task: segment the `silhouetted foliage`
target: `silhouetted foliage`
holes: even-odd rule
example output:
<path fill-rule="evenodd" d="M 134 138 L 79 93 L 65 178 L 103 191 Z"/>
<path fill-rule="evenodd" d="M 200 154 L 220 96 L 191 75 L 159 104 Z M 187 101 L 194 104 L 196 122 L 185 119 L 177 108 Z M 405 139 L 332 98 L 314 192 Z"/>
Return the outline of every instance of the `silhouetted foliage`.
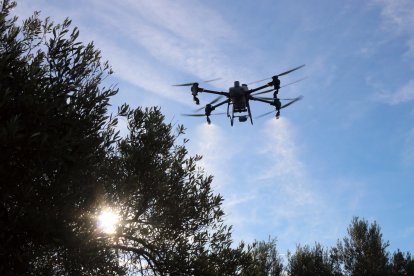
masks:
<path fill-rule="evenodd" d="M 411 256 L 410 252 L 405 253 L 405 254 L 398 250 L 393 254 L 390 265 L 390 275 L 395 276 L 410 275 L 414 275 L 414 261 Z"/>
<path fill-rule="evenodd" d="M 0 189 L 1 204 L 0 217 L 1 228 L 0 245 L 0 275 L 30 273 L 38 275 L 50 270 L 50 274 L 64 274 L 70 271 L 81 274 L 95 273 L 112 274 L 120 273 L 111 252 L 99 241 L 93 238 L 94 222 L 88 217 L 94 208 L 96 191 L 100 184 L 96 175 L 107 145 L 113 137 L 105 132 L 104 128 L 109 97 L 115 94 L 117 90 L 101 88 L 97 86 L 109 71 L 108 65 L 100 62 L 100 53 L 90 44 L 84 46 L 76 41 L 78 34 L 77 28 L 69 32 L 70 19 L 56 26 L 47 19 L 42 22 L 37 14 L 25 21 L 21 27 L 16 25 L 17 18 L 9 18 L 9 11 L 16 4 L 5 0 L 1 4 L 0 23 L 0 164 L 0 175 L 2 182 Z"/>
<path fill-rule="evenodd" d="M 177 140 L 184 130 L 181 125 L 174 131 L 157 108 L 132 110 L 125 104 L 114 117 L 108 115 L 108 101 L 118 91 L 112 87 L 101 87 L 102 80 L 112 72 L 107 62 L 102 63 L 100 53 L 92 43 L 85 45 L 77 41 L 79 33 L 76 28 L 70 29 L 70 19 L 56 25 L 47 18 L 41 21 L 37 12 L 19 27 L 16 18 L 10 18 L 9 13 L 15 4 L 5 0 L 1 4 L 0 25 L 0 133 L 1 160 L 0 175 L 2 182 L 0 189 L 1 202 L 0 211 L 0 274 L 69 275 L 117 275 L 136 270 L 143 274 L 210 274 L 219 275 L 237 273 L 249 259 L 241 246 L 235 249 L 231 248 L 231 229 L 222 223 L 221 196 L 213 194 L 210 185 L 212 177 L 206 176 L 196 166 L 199 156 L 187 157 L 184 140 L 180 145 Z M 114 235 L 105 235 L 96 228 L 96 217 L 99 211 L 107 205 L 116 209 L 123 219 Z M 116 131 L 118 117 L 124 117 L 128 123 L 129 134 L 121 140 Z"/>
<path fill-rule="evenodd" d="M 355 217 L 352 221 L 348 229 L 348 236 L 343 238 L 343 241 L 339 241 L 337 247 L 337 253 L 339 258 L 343 265 L 346 275 L 388 275 L 388 260 L 389 254 L 386 250 L 390 243 L 382 241 L 382 235 L 379 227 L 376 222 L 369 224 L 368 221 Z"/>
<path fill-rule="evenodd" d="M 269 239 L 267 242 L 263 241 L 255 241 L 251 246 L 249 251 L 252 259 L 250 266 L 243 271 L 243 275 L 267 275 L 276 276 L 283 275 L 283 261 L 278 252 L 276 246 L 276 239 Z"/>
<path fill-rule="evenodd" d="M 394 252 L 392 259 L 389 258 L 390 254 L 386 250 L 390 243 L 383 241 L 380 228 L 376 222 L 369 224 L 368 221 L 354 217 L 348 228 L 348 236 L 344 237 L 342 241 L 338 241 L 337 246 L 330 249 L 323 249 L 321 245 L 316 243 L 313 249 L 306 245 L 297 247 L 295 253 L 288 253 L 288 263 L 286 271 L 289 275 L 389 275 L 413 275 L 414 262 L 411 258 L 410 253 Z"/>
<path fill-rule="evenodd" d="M 129 110 L 127 106 L 123 106 L 128 124 L 129 133 L 127 137 L 120 139 L 117 145 L 107 159 L 108 163 L 104 166 L 106 175 L 102 180 L 106 188 L 105 202 L 112 206 L 118 206 L 122 219 L 116 235 L 116 247 L 119 255 L 125 258 L 142 274 L 151 274 L 154 270 L 167 273 L 193 275 L 209 274 L 220 275 L 232 274 L 241 269 L 243 263 L 248 264 L 248 256 L 240 249 L 232 249 L 230 228 L 224 225 L 222 219 L 223 213 L 221 209 L 222 197 L 213 194 L 210 184 L 212 180 L 211 176 L 206 177 L 200 168 L 196 166 L 201 156 L 187 157 L 187 151 L 185 147 L 186 139 L 180 144 L 177 140 L 184 131 L 183 126 L 178 126 L 174 136 L 171 124 L 163 124 L 164 118 L 158 108 Z"/>
<path fill-rule="evenodd" d="M 342 275 L 340 270 L 335 260 L 330 257 L 328 250 L 324 249 L 320 244 L 316 243 L 312 248 L 306 245 L 304 246 L 297 246 L 296 251 L 288 254 L 288 263 L 287 272 L 291 275 L 310 275 L 308 276 L 318 275 L 322 276 L 324 275 L 328 276 L 335 275 Z"/>

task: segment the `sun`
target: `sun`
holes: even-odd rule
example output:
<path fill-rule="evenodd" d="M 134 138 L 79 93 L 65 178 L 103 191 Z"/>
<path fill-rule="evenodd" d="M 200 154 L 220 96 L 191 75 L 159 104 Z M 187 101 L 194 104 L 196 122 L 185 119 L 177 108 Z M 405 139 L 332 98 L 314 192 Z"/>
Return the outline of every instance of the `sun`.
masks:
<path fill-rule="evenodd" d="M 109 234 L 114 234 L 116 231 L 117 226 L 119 222 L 119 216 L 117 213 L 110 209 L 104 209 L 98 217 L 98 226 L 104 233 Z"/>

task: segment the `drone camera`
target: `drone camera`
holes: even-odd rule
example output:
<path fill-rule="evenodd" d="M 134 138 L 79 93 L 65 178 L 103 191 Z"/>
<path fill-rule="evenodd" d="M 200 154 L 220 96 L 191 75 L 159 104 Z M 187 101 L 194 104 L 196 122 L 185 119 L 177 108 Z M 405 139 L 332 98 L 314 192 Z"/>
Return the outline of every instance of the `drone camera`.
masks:
<path fill-rule="evenodd" d="M 240 116 L 239 118 L 239 122 L 246 122 L 247 121 L 247 117 L 249 116 Z"/>

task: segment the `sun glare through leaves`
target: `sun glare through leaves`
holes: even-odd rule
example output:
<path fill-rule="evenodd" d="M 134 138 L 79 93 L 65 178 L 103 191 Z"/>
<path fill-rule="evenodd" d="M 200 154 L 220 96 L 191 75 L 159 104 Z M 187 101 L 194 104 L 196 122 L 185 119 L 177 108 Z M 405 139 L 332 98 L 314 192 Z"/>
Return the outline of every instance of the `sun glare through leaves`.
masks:
<path fill-rule="evenodd" d="M 116 231 L 117 226 L 119 222 L 119 215 L 111 209 L 106 209 L 102 211 L 98 217 L 98 226 L 100 230 L 107 234 L 114 234 Z"/>

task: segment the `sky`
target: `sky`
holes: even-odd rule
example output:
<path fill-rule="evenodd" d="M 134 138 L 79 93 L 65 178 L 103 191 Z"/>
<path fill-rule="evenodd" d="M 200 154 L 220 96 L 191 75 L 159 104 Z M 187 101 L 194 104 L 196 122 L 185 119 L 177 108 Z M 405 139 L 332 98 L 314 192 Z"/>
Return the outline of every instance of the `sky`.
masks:
<path fill-rule="evenodd" d="M 414 0 L 314 0 L 207 1 L 185 0 L 152 0 L 132 1 L 86 0 L 82 1 L 20 0 L 13 13 L 23 20 L 36 11 L 58 23 L 69 17 L 80 30 L 80 40 L 86 43 L 92 41 L 102 52 L 103 59 L 109 61 L 115 73 L 109 80 L 121 90 L 111 101 L 114 109 L 123 102 L 135 107 L 159 106 L 169 122 L 186 126 L 187 147 L 191 155 L 199 154 L 205 156 L 199 165 L 214 176 L 213 189 L 224 197 L 225 222 L 233 227 L 234 242 L 276 239 L 279 252 L 294 251 L 297 244 L 312 245 L 317 241 L 328 248 L 344 237 L 352 218 L 356 216 L 379 224 L 385 241 L 390 241 L 389 252 L 399 250 L 414 252 L 414 23 Z M 214 95 L 199 93 L 201 106 L 194 105 L 189 87 L 173 87 L 174 84 L 221 78 L 202 87 L 226 92 L 236 79 L 244 84 L 272 76 L 303 64 L 307 66 L 280 78 L 282 85 L 306 77 L 303 81 L 280 89 L 279 97 L 292 97 L 302 95 L 304 99 L 282 110 L 282 117 L 277 121 L 272 115 L 254 120 L 254 124 L 236 122 L 232 128 L 226 116 L 214 116 L 212 125 L 207 125 L 203 117 L 184 117 L 179 114 L 190 113 L 214 99 Z M 253 117 L 272 110 L 272 106 L 252 102 Z"/>

